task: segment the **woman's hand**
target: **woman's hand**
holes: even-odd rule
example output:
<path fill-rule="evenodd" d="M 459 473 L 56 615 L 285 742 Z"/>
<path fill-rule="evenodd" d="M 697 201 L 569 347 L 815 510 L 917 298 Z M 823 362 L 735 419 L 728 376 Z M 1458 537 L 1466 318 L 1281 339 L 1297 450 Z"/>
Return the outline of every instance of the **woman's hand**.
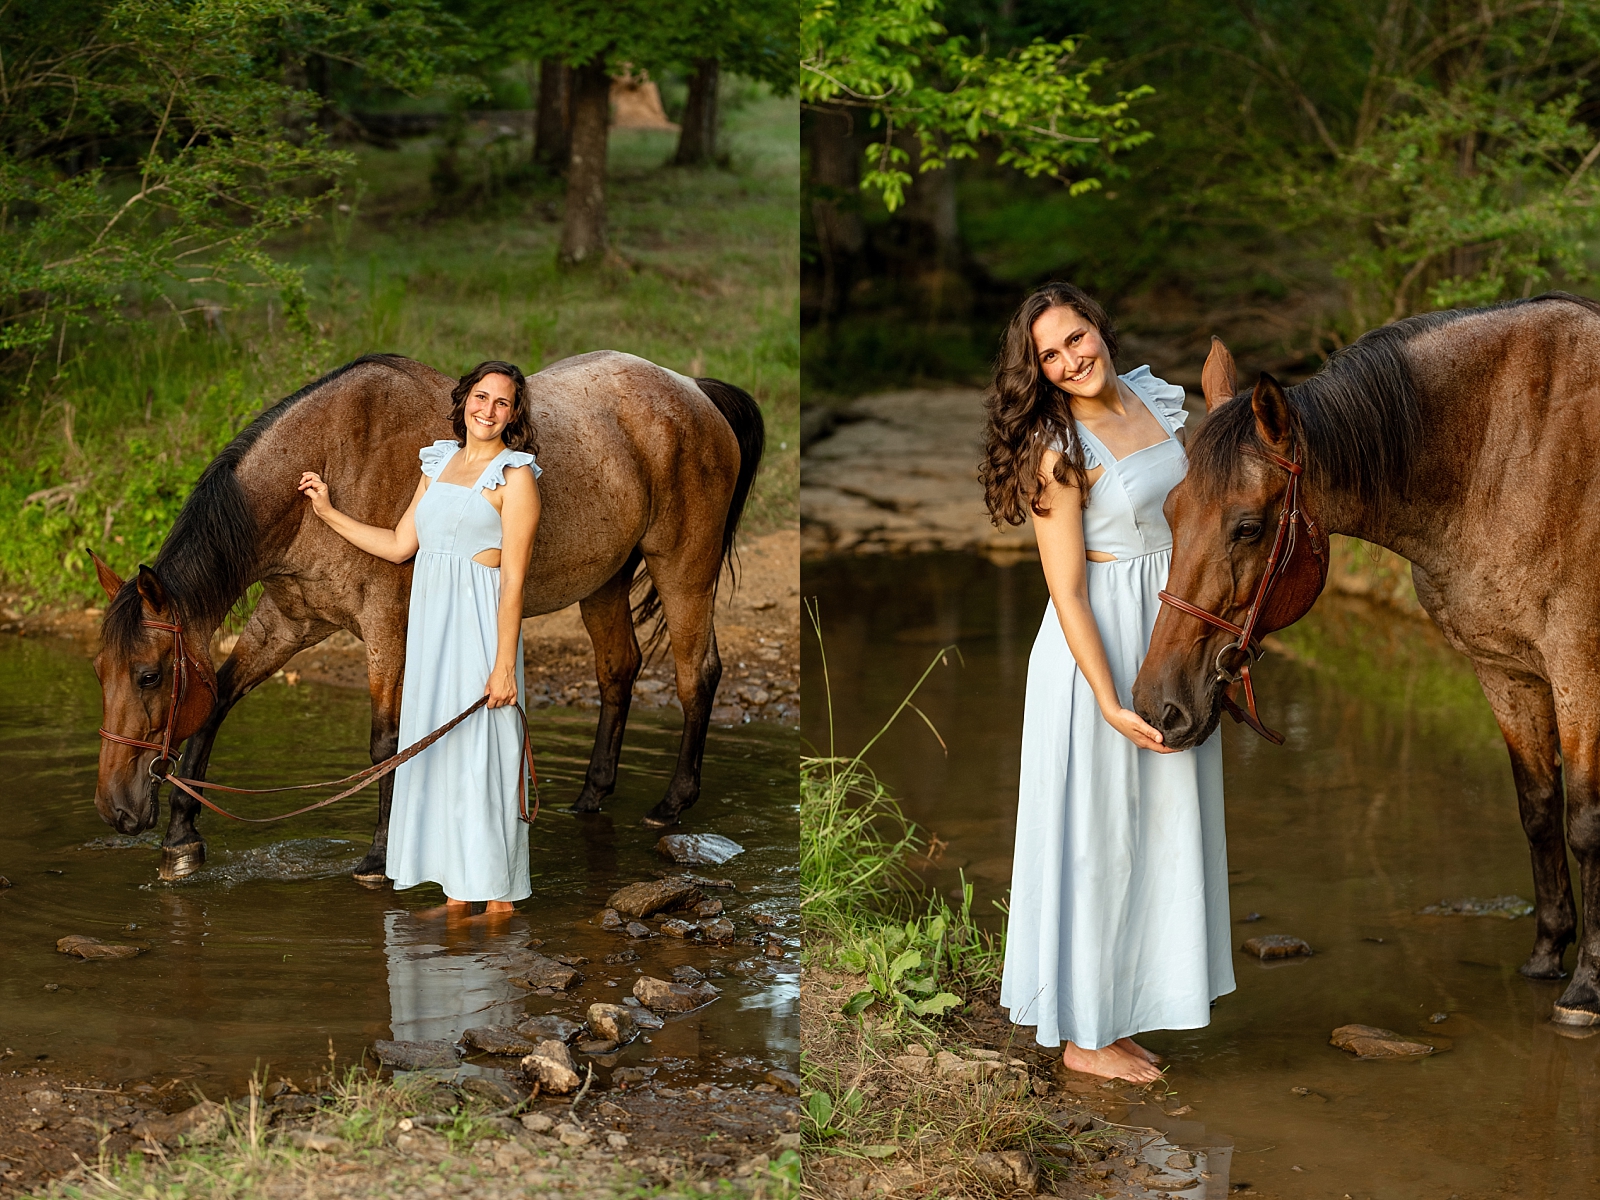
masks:
<path fill-rule="evenodd" d="M 328 486 L 316 472 L 307 471 L 302 475 L 297 487 L 311 502 L 314 513 L 324 520 L 333 509 Z"/>
<path fill-rule="evenodd" d="M 498 666 L 492 671 L 484 692 L 489 697 L 487 707 L 491 709 L 516 703 L 518 696 L 518 692 L 513 668 L 509 666 Z"/>
<path fill-rule="evenodd" d="M 1110 725 L 1139 748 L 1161 753 L 1174 753 L 1171 749 L 1164 746 L 1162 734 L 1146 722 L 1135 711 L 1125 708 L 1117 707 L 1102 710 L 1102 714 Z"/>

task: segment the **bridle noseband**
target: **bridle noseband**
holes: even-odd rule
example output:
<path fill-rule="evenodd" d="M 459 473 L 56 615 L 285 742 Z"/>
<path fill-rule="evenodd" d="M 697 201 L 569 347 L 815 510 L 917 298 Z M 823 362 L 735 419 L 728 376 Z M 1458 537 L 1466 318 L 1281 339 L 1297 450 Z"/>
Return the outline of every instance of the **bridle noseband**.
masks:
<path fill-rule="evenodd" d="M 1262 629 L 1262 615 L 1275 588 L 1283 578 L 1297 547 L 1300 527 L 1305 529 L 1307 547 L 1326 564 L 1325 551 L 1318 552 L 1322 533 L 1301 505 L 1301 481 L 1304 469 L 1297 448 L 1291 460 L 1265 449 L 1250 451 L 1288 473 L 1289 480 L 1274 542 L 1267 563 L 1241 626 L 1161 589 L 1158 595 L 1161 602 L 1235 636 L 1235 640 L 1219 649 L 1215 661 L 1215 682 L 1226 685 L 1221 698 L 1229 714 L 1275 744 L 1283 744 L 1283 735 L 1265 726 L 1259 718 L 1249 664 L 1261 656 L 1260 637 L 1303 616 L 1301 612 L 1269 629 Z M 1241 707 L 1233 692 L 1242 684 L 1245 706 Z"/>
<path fill-rule="evenodd" d="M 217 697 L 215 687 L 186 647 L 181 623 L 145 619 L 140 623 L 146 628 L 171 632 L 173 636 L 173 682 L 169 706 L 159 742 L 126 737 L 101 727 L 98 734 L 101 738 L 121 745 L 157 751 L 159 756 L 149 764 L 149 773 L 154 780 L 165 780 L 175 765 L 172 755 L 173 741 L 183 741 L 187 735 L 175 735 L 180 705 L 187 691 L 191 671 L 211 690 L 214 703 Z"/>

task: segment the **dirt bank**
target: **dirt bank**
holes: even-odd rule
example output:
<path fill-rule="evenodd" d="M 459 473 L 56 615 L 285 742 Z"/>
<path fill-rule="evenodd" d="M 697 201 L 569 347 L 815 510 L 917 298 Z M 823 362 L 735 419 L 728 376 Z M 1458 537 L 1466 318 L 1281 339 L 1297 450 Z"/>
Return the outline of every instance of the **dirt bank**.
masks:
<path fill-rule="evenodd" d="M 716 632 L 724 670 L 713 720 L 724 725 L 756 720 L 795 725 L 799 717 L 799 532 L 790 528 L 741 541 L 736 587 L 725 572 L 717 601 Z M 599 707 L 590 643 L 575 604 L 568 610 L 524 621 L 527 692 L 530 708 L 554 704 L 583 708 Z M 314 682 L 367 689 L 365 644 L 343 631 L 295 657 L 280 674 L 284 683 Z M 101 609 L 20 611 L 23 596 L 0 594 L 0 632 L 24 636 L 54 635 L 71 638 L 91 654 L 98 643 Z M 678 707 L 671 658 L 665 644 L 636 681 L 634 705 L 641 707 Z M 220 662 L 233 643 L 224 636 L 213 641 L 213 657 Z"/>
<path fill-rule="evenodd" d="M 252 1119 L 249 1097 L 238 1098 L 192 1150 L 147 1141 L 138 1131 L 143 1122 L 190 1109 L 198 1099 L 176 1080 L 112 1083 L 64 1078 L 33 1064 L 0 1077 L 0 1194 L 229 1196 L 378 1197 L 449 1194 L 482 1197 L 577 1194 L 601 1197 L 710 1192 L 715 1179 L 719 1194 L 783 1197 L 793 1191 L 791 1162 L 800 1124 L 796 1100 L 775 1087 L 673 1090 L 646 1084 L 623 1091 L 592 1091 L 575 1106 L 569 1098 L 536 1100 L 527 1106 L 530 1123 L 491 1115 L 496 1103 L 456 1088 L 413 1079 L 400 1087 L 361 1075 L 268 1085 Z M 407 1114 L 452 1112 L 460 1115 L 435 1131 L 401 1124 Z M 311 1133 L 333 1140 L 318 1148 L 305 1146 Z M 561 1124 L 573 1127 L 580 1136 L 559 1137 Z"/>
<path fill-rule="evenodd" d="M 1031 526 L 996 528 L 989 520 L 977 474 L 983 427 L 982 392 L 971 388 L 944 388 L 890 393 L 860 398 L 835 416 L 831 431 L 808 444 L 801 467 L 801 546 L 804 557 L 949 551 L 973 552 L 1007 561 L 1037 555 Z M 1335 537 L 1328 586 L 1334 592 L 1366 596 L 1413 616 L 1421 616 L 1407 562 L 1390 552 L 1349 538 Z M 1191 390 L 1187 405 L 1192 429 L 1203 419 L 1203 401 Z"/>
<path fill-rule="evenodd" d="M 1230 1147 L 1171 1141 L 1157 1124 L 1172 1130 L 1187 1112 L 1171 1076 L 1144 1087 L 1067 1072 L 1060 1067 L 1057 1052 L 1034 1045 L 1031 1029 L 1013 1027 L 991 993 L 969 996 L 959 1016 L 939 1023 L 931 1034 L 866 1016 L 852 1019 L 840 1011 L 866 980 L 812 964 L 801 996 L 807 1086 L 828 1093 L 833 1116 L 807 1125 L 807 1187 L 822 1200 L 848 1200 L 867 1195 L 1054 1195 L 1075 1200 L 1256 1194 L 1248 1181 L 1229 1183 Z"/>

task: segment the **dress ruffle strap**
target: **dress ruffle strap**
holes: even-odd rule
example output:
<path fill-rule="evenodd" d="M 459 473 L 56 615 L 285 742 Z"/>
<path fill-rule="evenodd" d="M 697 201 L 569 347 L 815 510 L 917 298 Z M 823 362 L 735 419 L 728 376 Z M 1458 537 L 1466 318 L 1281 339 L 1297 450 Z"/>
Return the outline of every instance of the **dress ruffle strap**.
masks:
<path fill-rule="evenodd" d="M 478 487 L 485 490 L 491 489 L 504 485 L 505 481 L 504 472 L 507 467 L 531 466 L 536 480 L 543 474 L 532 453 L 507 449 L 501 452 L 488 466 L 479 482 Z"/>
<path fill-rule="evenodd" d="M 459 443 L 451 439 L 435 441 L 431 446 L 420 449 L 419 454 L 422 473 L 430 479 L 437 479 L 448 461 L 460 448 Z"/>
<path fill-rule="evenodd" d="M 1186 394 L 1184 388 L 1167 382 L 1153 375 L 1148 365 L 1143 365 L 1121 376 L 1122 380 L 1137 390 L 1173 434 L 1186 423 L 1188 414 L 1184 406 Z"/>

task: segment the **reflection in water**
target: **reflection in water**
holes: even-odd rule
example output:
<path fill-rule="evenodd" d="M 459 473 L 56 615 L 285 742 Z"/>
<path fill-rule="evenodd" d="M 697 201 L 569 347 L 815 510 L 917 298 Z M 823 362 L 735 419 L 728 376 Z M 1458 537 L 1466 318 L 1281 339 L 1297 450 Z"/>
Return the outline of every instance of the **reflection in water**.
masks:
<path fill-rule="evenodd" d="M 157 1077 L 236 1092 L 258 1066 L 297 1078 L 326 1069 L 330 1042 L 341 1065 L 358 1061 L 375 1038 L 452 1039 L 469 1026 L 516 1023 L 524 1011 L 581 1017 L 590 1002 L 626 997 L 641 970 L 665 978 L 676 965 L 694 965 L 723 988 L 722 998 L 661 1031 L 687 1083 L 711 1077 L 751 1084 L 770 1066 L 794 1067 L 799 1051 L 794 959 L 766 960 L 749 946 L 705 947 L 659 937 L 637 945 L 639 961 L 608 964 L 604 959 L 633 944 L 590 923 L 614 889 L 667 868 L 639 817 L 657 801 L 677 757 L 677 718 L 636 712 L 630 722 L 617 789 L 606 814 L 577 819 L 558 806 L 578 789 L 592 746 L 593 714 L 546 709 L 535 715 L 534 740 L 547 803 L 530 835 L 534 894 L 509 924 L 491 930 L 474 921 L 457 930 L 414 914 L 443 900 L 438 887 L 368 891 L 347 874 L 369 841 L 375 803 L 369 793 L 279 825 L 243 826 L 207 816 L 208 866 L 175 886 L 155 881 L 158 833 L 124 838 L 109 831 L 93 810 L 101 700 L 90 663 L 74 648 L 0 636 L 0 872 L 15 885 L 0 892 L 0 1047 L 58 1070 L 117 1080 Z M 721 895 L 741 932 L 750 932 L 749 910 L 774 912 L 785 930 L 797 925 L 796 737 L 791 730 L 752 725 L 712 731 L 705 756 L 705 789 L 684 827 L 723 833 L 748 848 L 718 872 L 738 885 Z M 268 683 L 231 715 L 213 757 L 214 777 L 247 787 L 340 777 L 363 765 L 371 714 L 363 692 Z M 566 994 L 534 996 L 510 983 L 503 955 L 532 941 L 584 963 L 581 981 Z M 56 940 L 71 933 L 140 944 L 149 952 L 128 961 L 81 962 L 55 952 Z M 729 1054 L 765 1064 L 735 1071 L 722 1064 Z M 644 1059 L 657 1051 L 641 1041 L 627 1055 Z"/>
<path fill-rule="evenodd" d="M 1302 936 L 1317 950 L 1313 958 L 1266 964 L 1237 955 L 1238 992 L 1219 1000 L 1207 1029 L 1153 1034 L 1147 1043 L 1170 1058 L 1175 1096 L 1164 1107 L 1192 1106 L 1182 1121 L 1148 1105 L 1129 1110 L 1128 1121 L 1165 1129 L 1179 1143 L 1217 1147 L 1233 1140 L 1230 1179 L 1282 1198 L 1600 1195 L 1600 1036 L 1573 1036 L 1547 1020 L 1562 983 L 1525 981 L 1516 971 L 1533 944 L 1532 920 L 1420 915 L 1439 900 L 1531 893 L 1529 866 L 1504 747 L 1470 670 L 1430 626 L 1339 598 L 1324 598 L 1256 673 L 1264 717 L 1289 737 L 1280 749 L 1224 721 L 1230 891 L 1237 943 L 1259 932 Z M 1022 700 L 1029 643 L 1047 599 L 1036 563 L 1003 568 L 963 555 L 807 564 L 805 592 L 820 599 L 840 751 L 853 752 L 882 721 L 942 644 L 957 643 L 962 657 L 934 671 L 918 700 L 950 747 L 946 758 L 919 721 L 903 721 L 874 748 L 869 761 L 914 819 L 949 843 L 930 880 L 945 891 L 971 879 L 982 901 L 1004 901 L 1010 871 Z M 1327 1044 L 1331 1029 L 1350 1022 L 1451 1037 L 1450 1052 L 1407 1063 L 1359 1063 Z M 803 731 L 811 745 L 826 745 L 826 711 L 807 694 Z M 807 640 L 807 681 L 821 678 L 815 645 Z"/>
<path fill-rule="evenodd" d="M 523 991 L 511 983 L 505 970 L 486 961 L 487 955 L 526 945 L 527 931 L 521 920 L 504 932 L 475 939 L 458 924 L 450 928 L 443 919 L 421 920 L 403 909 L 384 914 L 385 949 L 388 971 L 391 1035 L 394 1040 L 421 1041 L 442 1039 L 455 1042 L 467 1028 L 515 1025 L 522 1017 Z"/>

